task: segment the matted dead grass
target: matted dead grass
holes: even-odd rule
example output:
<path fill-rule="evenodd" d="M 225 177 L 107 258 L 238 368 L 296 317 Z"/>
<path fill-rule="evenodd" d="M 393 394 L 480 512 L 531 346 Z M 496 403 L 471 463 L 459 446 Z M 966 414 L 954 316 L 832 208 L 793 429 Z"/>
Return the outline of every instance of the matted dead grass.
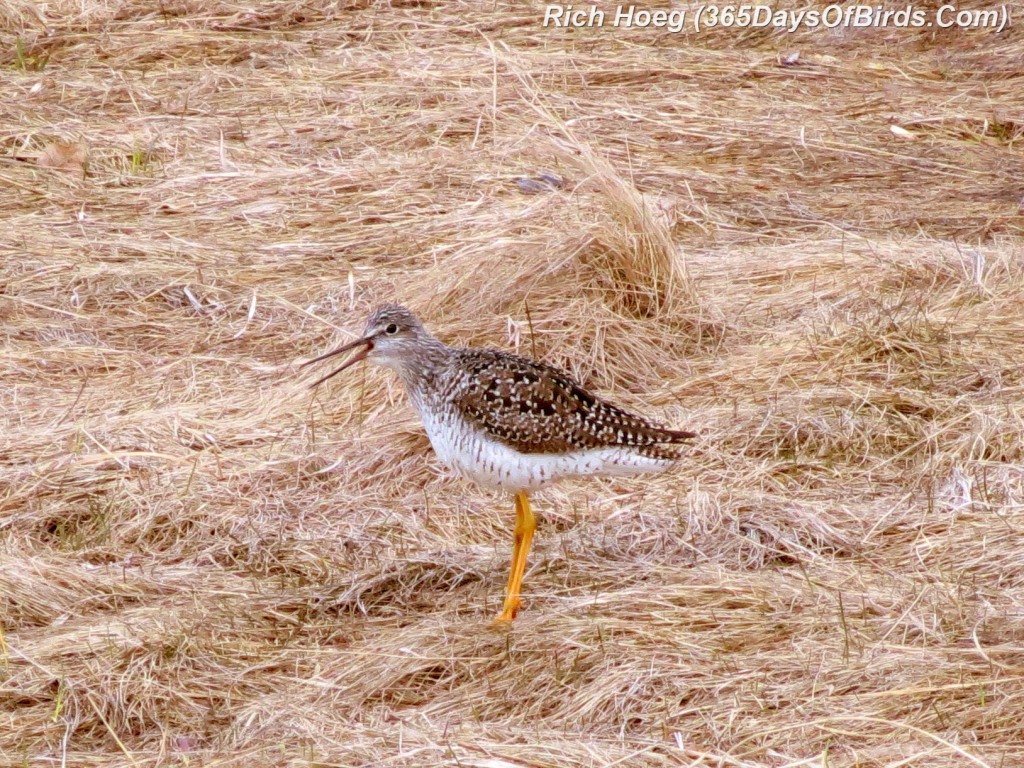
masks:
<path fill-rule="evenodd" d="M 1024 34 L 1020 19 L 1003 34 L 868 29 L 781 35 L 760 31 L 673 35 L 647 30 L 542 30 L 542 4 L 448 3 L 8 2 L 2 8 L 0 268 L 0 755 L 5 764 L 79 766 L 949 766 L 1024 765 L 1024 252 Z M 500 605 L 510 550 L 511 502 L 444 476 L 394 379 L 358 369 L 311 394 L 295 364 L 359 328 L 373 304 L 406 301 L 445 339 L 515 349 L 563 366 L 614 399 L 702 435 L 678 470 L 650 479 L 567 483 L 537 498 L 541 521 L 519 620 L 507 634 L 487 628 Z"/>

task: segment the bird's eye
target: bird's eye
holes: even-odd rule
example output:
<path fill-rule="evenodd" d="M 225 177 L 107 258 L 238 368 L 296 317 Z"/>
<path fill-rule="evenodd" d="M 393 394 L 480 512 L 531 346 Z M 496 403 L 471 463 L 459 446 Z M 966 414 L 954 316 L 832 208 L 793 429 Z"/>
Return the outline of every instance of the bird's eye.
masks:
<path fill-rule="evenodd" d="M 386 326 L 385 331 L 388 335 L 393 335 L 397 333 L 399 329 L 396 323 L 391 323 Z"/>

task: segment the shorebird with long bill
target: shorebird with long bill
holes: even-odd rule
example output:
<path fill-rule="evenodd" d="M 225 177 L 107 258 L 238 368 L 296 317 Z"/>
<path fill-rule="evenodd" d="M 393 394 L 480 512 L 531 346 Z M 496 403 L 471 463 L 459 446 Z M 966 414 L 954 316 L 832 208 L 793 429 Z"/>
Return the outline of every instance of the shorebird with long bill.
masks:
<path fill-rule="evenodd" d="M 303 364 L 307 365 L 350 352 L 351 356 L 337 369 L 315 382 L 316 386 L 364 359 L 396 371 L 439 459 L 462 476 L 483 486 L 513 493 L 516 517 L 511 569 L 499 622 L 513 621 L 521 604 L 520 592 L 536 523 L 528 494 L 542 486 L 567 477 L 601 475 L 629 475 L 666 470 L 681 457 L 681 444 L 697 436 L 694 432 L 667 429 L 591 394 L 562 370 L 517 355 L 486 348 L 449 346 L 428 332 L 413 313 L 401 305 L 387 305 L 372 313 L 360 338 Z"/>

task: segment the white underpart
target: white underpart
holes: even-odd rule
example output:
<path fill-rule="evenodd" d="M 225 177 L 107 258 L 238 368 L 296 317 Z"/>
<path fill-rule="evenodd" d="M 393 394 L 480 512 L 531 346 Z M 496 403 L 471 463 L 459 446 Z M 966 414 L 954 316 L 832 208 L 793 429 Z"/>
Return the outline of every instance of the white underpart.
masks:
<path fill-rule="evenodd" d="M 580 450 L 564 454 L 528 454 L 519 452 L 487 436 L 483 432 L 460 420 L 447 417 L 424 408 L 420 414 L 430 441 L 439 459 L 464 477 L 484 486 L 515 491 L 529 491 L 565 477 L 597 475 L 629 475 L 661 471 L 671 466 L 674 461 L 640 456 L 627 447 Z"/>

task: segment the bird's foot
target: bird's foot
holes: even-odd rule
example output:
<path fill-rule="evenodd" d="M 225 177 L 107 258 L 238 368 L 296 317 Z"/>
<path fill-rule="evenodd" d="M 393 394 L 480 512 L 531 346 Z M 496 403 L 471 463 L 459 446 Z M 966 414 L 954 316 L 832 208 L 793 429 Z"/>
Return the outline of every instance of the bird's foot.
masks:
<path fill-rule="evenodd" d="M 496 619 L 492 622 L 492 626 L 499 627 L 504 627 L 509 625 L 515 618 L 520 606 L 520 598 L 516 596 L 506 598 L 502 611 Z"/>

